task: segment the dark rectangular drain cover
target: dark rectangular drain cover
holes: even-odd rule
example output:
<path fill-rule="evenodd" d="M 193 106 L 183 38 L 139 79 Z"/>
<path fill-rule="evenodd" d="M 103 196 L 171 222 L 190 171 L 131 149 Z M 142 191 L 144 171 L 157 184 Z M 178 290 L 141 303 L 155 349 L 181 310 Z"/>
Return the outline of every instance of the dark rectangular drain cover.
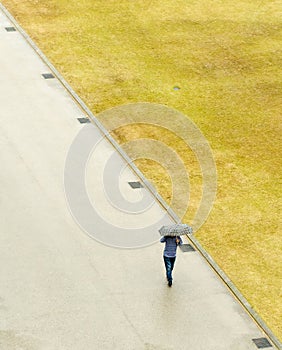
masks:
<path fill-rule="evenodd" d="M 16 31 L 15 27 L 5 27 L 5 30 L 8 32 L 15 32 Z"/>
<path fill-rule="evenodd" d="M 143 185 L 138 181 L 136 182 L 128 182 L 130 186 L 134 189 L 139 188 L 143 188 Z"/>
<path fill-rule="evenodd" d="M 195 250 L 192 245 L 188 244 L 182 244 L 181 246 L 180 244 L 180 249 L 184 252 L 194 252 Z"/>
<path fill-rule="evenodd" d="M 51 79 L 55 78 L 53 74 L 51 73 L 46 73 L 42 74 L 43 78 L 46 79 Z"/>
<path fill-rule="evenodd" d="M 90 123 L 90 120 L 87 118 L 77 118 L 78 121 L 83 124 L 84 123 Z"/>
<path fill-rule="evenodd" d="M 257 348 L 261 349 L 265 348 L 272 347 L 272 346 L 269 342 L 267 338 L 258 338 L 256 339 L 252 339 L 255 344 L 257 347 Z"/>

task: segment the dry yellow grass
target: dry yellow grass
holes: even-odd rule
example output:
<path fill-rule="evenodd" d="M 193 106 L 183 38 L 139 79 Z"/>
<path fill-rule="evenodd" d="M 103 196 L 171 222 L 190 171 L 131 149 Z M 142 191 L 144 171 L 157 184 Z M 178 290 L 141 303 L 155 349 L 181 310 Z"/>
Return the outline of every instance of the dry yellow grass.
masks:
<path fill-rule="evenodd" d="M 280 222 L 281 196 L 281 163 L 280 158 L 281 136 L 281 46 L 281 5 L 280 1 L 238 0 L 211 1 L 157 0 L 131 1 L 49 0 L 3 0 L 4 4 L 93 111 L 98 113 L 114 106 L 138 101 L 157 102 L 177 109 L 187 115 L 197 124 L 211 144 L 218 169 L 218 194 L 214 207 L 206 223 L 196 236 L 278 337 L 282 337 L 281 245 Z M 170 201 L 171 185 L 162 168 L 151 161 L 139 161 L 138 164 L 147 177 L 154 180 L 164 198 Z M 115 135 L 120 142 L 146 136 L 162 139 L 162 131 L 140 127 L 136 129 L 126 128 L 118 130 Z M 193 174 L 192 204 L 196 207 L 201 184 L 197 177 L 197 168 L 190 155 L 182 154 L 189 169 Z M 171 141 L 181 154 L 182 144 Z M 181 87 L 179 91 L 172 90 L 175 85 Z"/>

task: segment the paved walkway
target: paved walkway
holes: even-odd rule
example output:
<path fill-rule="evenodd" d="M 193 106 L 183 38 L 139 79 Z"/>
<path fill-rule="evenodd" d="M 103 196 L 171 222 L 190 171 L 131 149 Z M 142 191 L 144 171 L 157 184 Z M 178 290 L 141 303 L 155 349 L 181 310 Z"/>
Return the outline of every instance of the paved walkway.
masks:
<path fill-rule="evenodd" d="M 51 72 L 18 31 L 8 31 L 4 28 L 14 26 L 0 10 L 0 157 L 1 161 L 0 190 L 0 350 L 80 350 L 99 349 L 167 350 L 253 350 L 258 348 L 252 340 L 265 336 L 198 252 L 185 252 L 179 251 L 174 276 L 174 284 L 172 288 L 167 287 L 162 259 L 162 245 L 157 243 L 147 247 L 133 250 L 112 248 L 98 242 L 87 235 L 75 221 L 68 208 L 63 183 L 65 161 L 71 144 L 76 136 L 85 126 L 76 120 L 86 116 L 57 79 L 43 79 L 42 74 Z M 124 162 L 109 142 L 104 139 L 99 144 L 99 156 L 90 161 L 88 175 L 89 197 L 98 195 L 102 207 L 118 225 L 125 222 L 142 226 L 147 213 L 134 214 L 134 221 L 130 213 L 123 213 L 120 218 L 117 207 L 107 204 L 106 194 L 102 191 L 93 194 L 91 189 L 97 188 L 98 172 L 106 154 L 115 153 L 116 167 L 124 167 Z M 139 180 L 131 170 L 125 166 L 120 186 L 124 199 L 135 202 L 141 194 L 146 197 L 146 189 L 131 189 L 127 182 Z M 171 222 L 158 203 L 154 202 L 150 208 L 150 218 L 161 218 L 159 224 Z M 99 235 L 103 230 L 103 222 L 97 222 L 93 235 Z M 91 126 L 93 134 L 100 138 L 101 134 L 95 126 Z M 147 232 L 149 238 L 158 239 L 158 233 Z"/>

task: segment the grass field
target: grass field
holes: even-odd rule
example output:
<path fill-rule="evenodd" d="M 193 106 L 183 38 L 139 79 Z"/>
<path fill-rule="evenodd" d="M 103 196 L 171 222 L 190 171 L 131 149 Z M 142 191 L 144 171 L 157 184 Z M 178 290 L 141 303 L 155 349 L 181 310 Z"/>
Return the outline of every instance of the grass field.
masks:
<path fill-rule="evenodd" d="M 115 106 L 140 101 L 154 102 L 175 108 L 191 118 L 200 128 L 212 147 L 218 173 L 218 190 L 216 202 L 208 219 L 196 235 L 198 239 L 278 337 L 282 338 L 282 280 L 281 276 L 282 254 L 281 222 L 279 218 L 281 210 L 281 150 L 282 52 L 282 3 L 275 0 L 236 0 L 202 0 L 194 1 L 176 0 L 110 1 L 92 0 L 2 0 L 4 4 L 95 114 Z M 151 161 L 142 160 L 137 163 L 147 178 L 153 181 L 165 199 L 169 202 L 171 193 L 171 183 L 162 167 Z M 145 125 L 137 128 L 124 127 L 114 134 L 120 143 L 147 136 L 162 140 L 162 131 Z M 197 180 L 197 168 L 187 154 L 181 153 L 191 174 L 191 202 L 194 207 L 198 204 L 201 183 Z M 182 149 L 181 142 L 169 140 L 180 154 Z M 189 212 L 183 220 L 189 222 Z M 181 88 L 177 91 L 172 88 L 176 85 Z"/>

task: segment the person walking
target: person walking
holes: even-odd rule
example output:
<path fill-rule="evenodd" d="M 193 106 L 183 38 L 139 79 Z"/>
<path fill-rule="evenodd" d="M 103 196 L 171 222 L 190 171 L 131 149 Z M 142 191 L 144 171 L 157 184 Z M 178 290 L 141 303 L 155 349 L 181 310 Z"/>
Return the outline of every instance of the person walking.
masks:
<path fill-rule="evenodd" d="M 176 257 L 177 246 L 183 244 L 183 242 L 180 236 L 163 236 L 160 240 L 161 243 L 165 243 L 165 249 L 164 247 L 163 257 L 166 270 L 166 274 L 168 283 L 168 286 L 171 287 L 173 278 L 172 277 L 172 272 L 173 270 Z"/>

